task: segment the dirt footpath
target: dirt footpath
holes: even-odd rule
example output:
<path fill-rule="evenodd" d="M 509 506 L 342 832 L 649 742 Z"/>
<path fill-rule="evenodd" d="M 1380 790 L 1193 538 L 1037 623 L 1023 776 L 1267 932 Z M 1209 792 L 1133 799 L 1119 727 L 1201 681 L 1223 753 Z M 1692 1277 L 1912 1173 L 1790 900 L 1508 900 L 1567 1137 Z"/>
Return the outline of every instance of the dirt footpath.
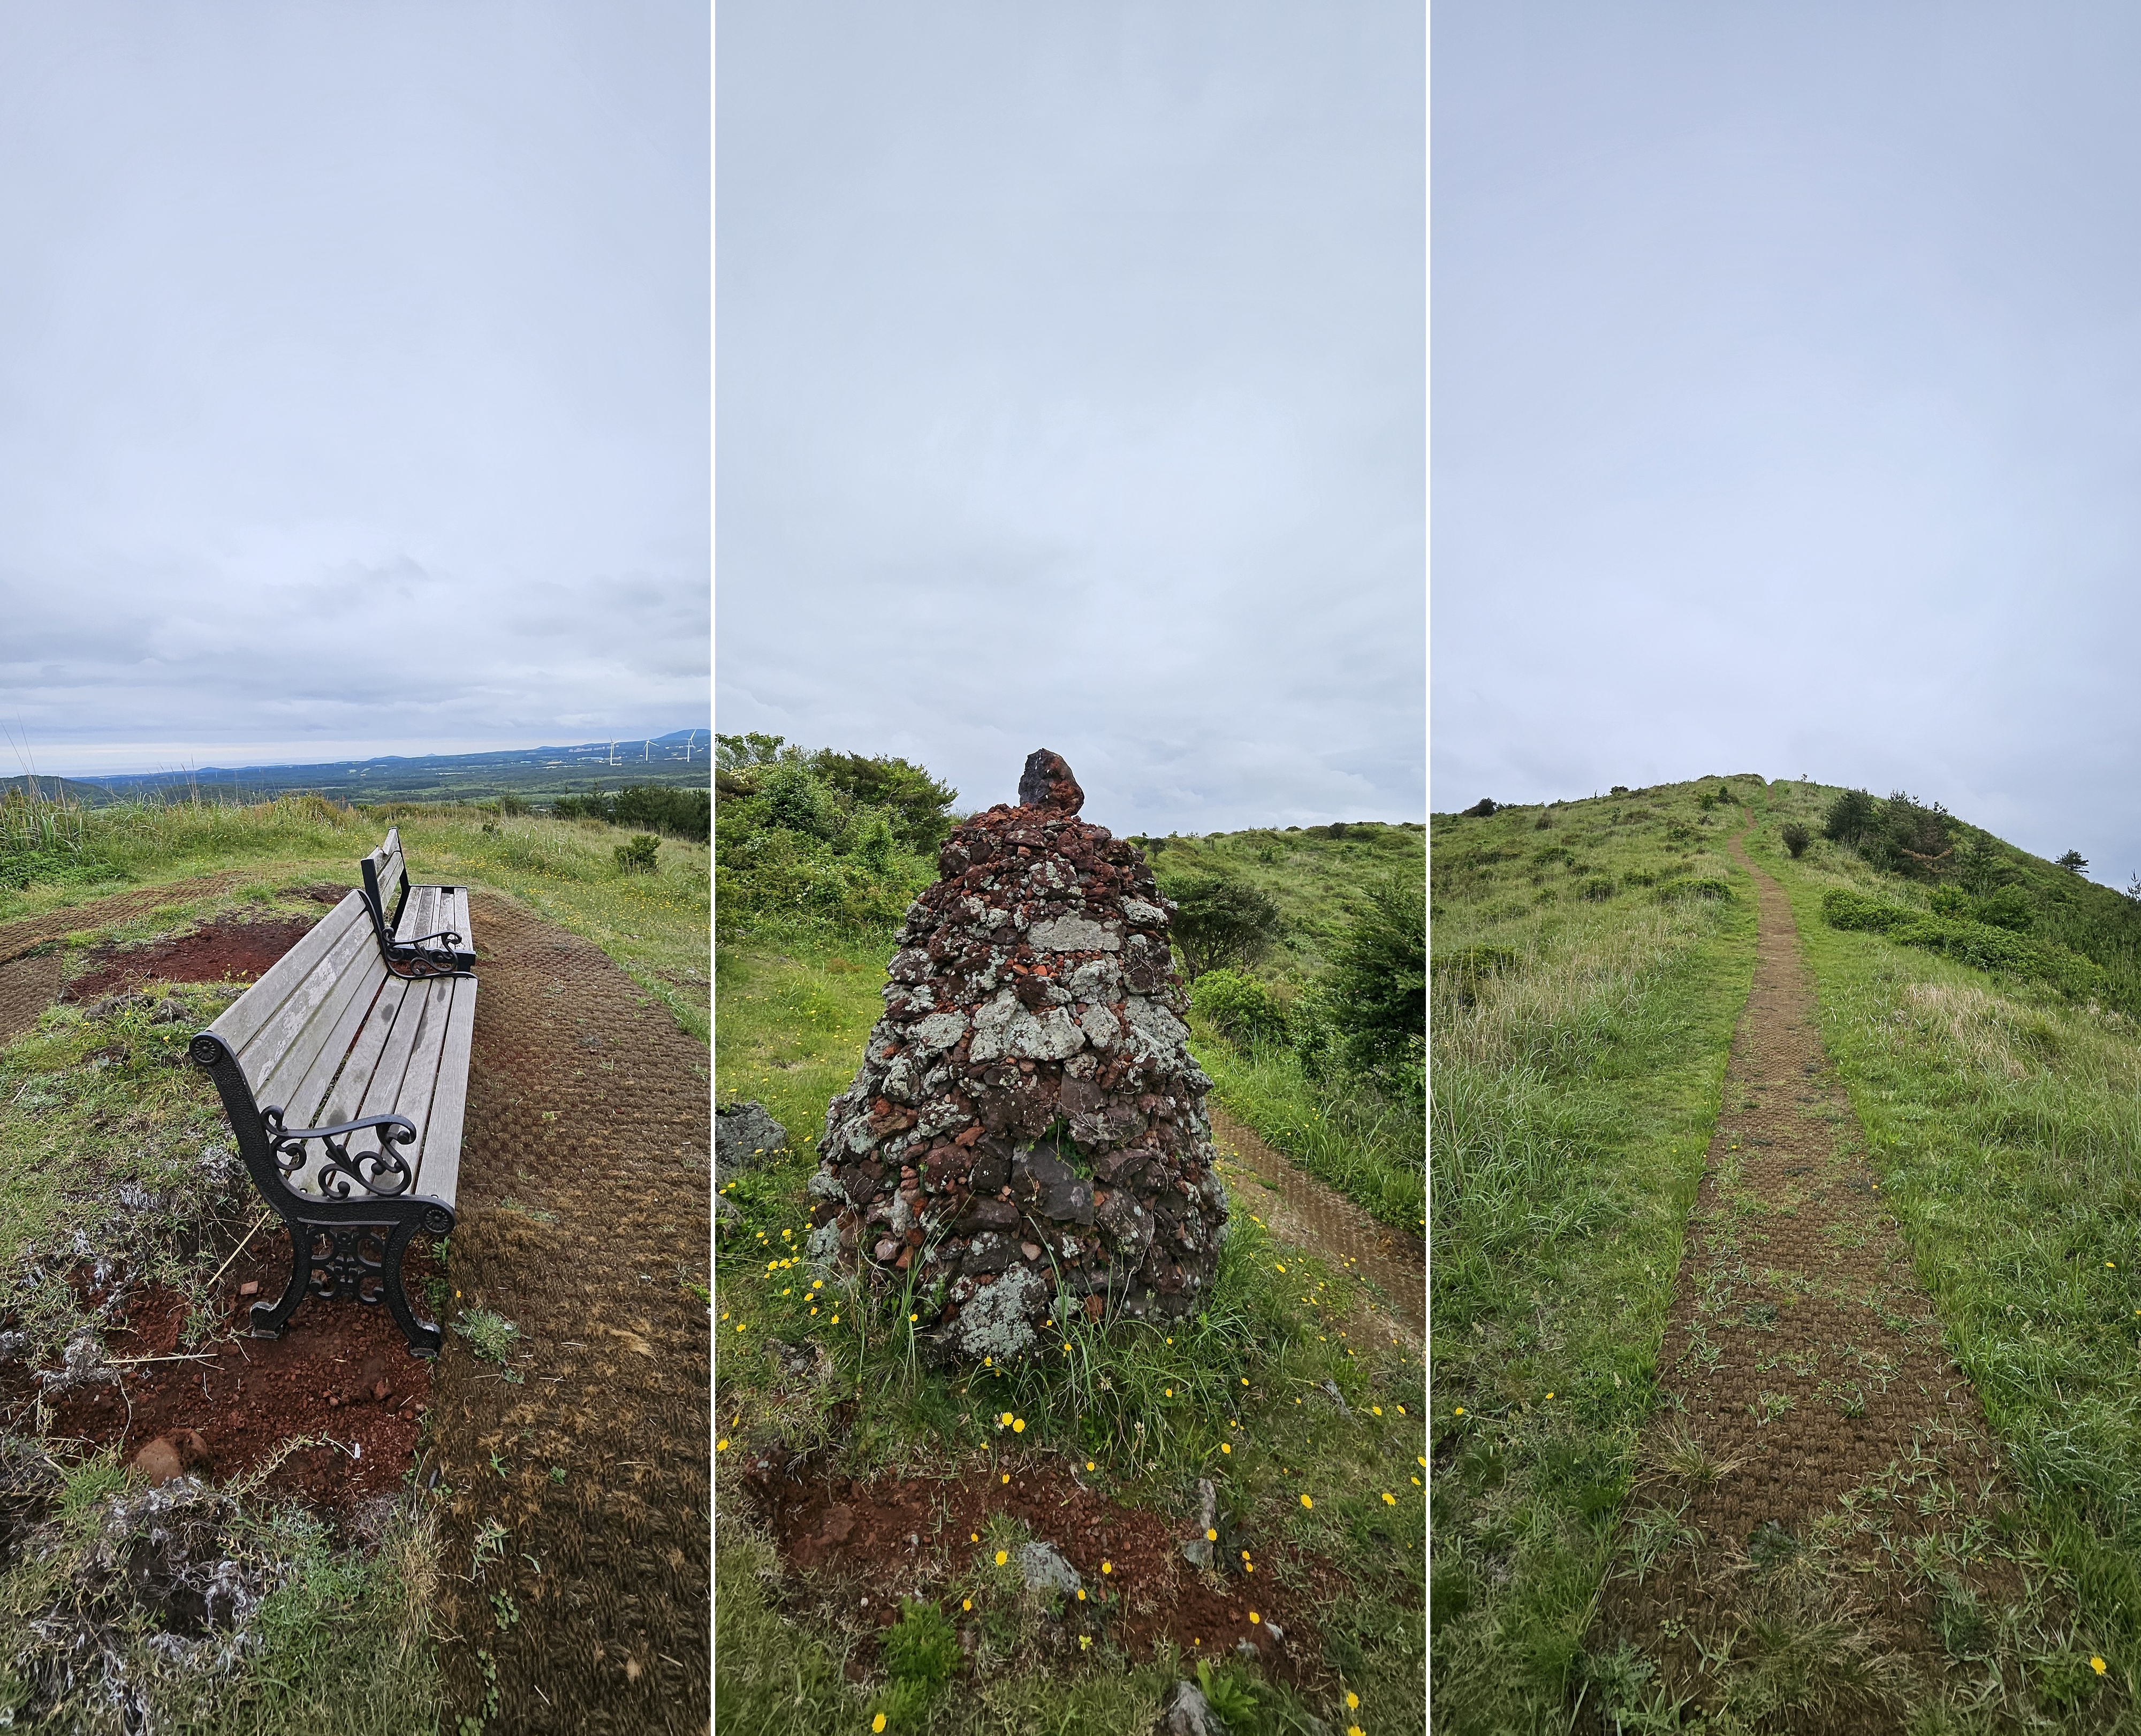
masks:
<path fill-rule="evenodd" d="M 462 1294 L 452 1308 L 493 1309 L 518 1328 L 506 1369 L 474 1356 L 469 1339 L 450 1332 L 434 1378 L 429 1464 L 450 1491 L 441 1525 L 445 1584 L 441 1655 L 452 1699 L 449 1724 L 473 1714 L 495 1731 L 613 1733 L 705 1730 L 709 1719 L 711 1376 L 707 1308 L 687 1285 L 706 1285 L 711 1230 L 708 1054 L 598 948 L 498 898 L 472 900 L 480 987 L 450 1278 Z"/>
<path fill-rule="evenodd" d="M 61 949 L 47 945 L 72 932 L 118 924 L 157 909 L 212 896 L 243 881 L 244 873 L 232 871 L 126 892 L 0 925 L 0 1045 L 27 1031 L 61 989 L 66 959 Z"/>
<path fill-rule="evenodd" d="M 1376 1317 L 1393 1322 L 1420 1347 L 1424 1347 L 1426 1322 L 1425 1255 L 1422 1245 L 1390 1229 L 1340 1194 L 1297 1168 L 1244 1125 L 1213 1103 L 1208 1107 L 1215 1144 L 1228 1160 L 1222 1171 L 1233 1185 L 1237 1206 L 1252 1211 L 1275 1233 L 1324 1259 L 1341 1273 L 1364 1281 L 1364 1303 Z"/>
<path fill-rule="evenodd" d="M 1972 1559 L 1966 1537 L 1998 1505 L 1996 1460 L 1975 1393 L 1945 1351 L 1940 1327 L 1863 1158 L 1858 1127 L 1821 1043 L 1813 988 L 1789 902 L 1734 840 L 1731 851 L 1754 876 L 1759 899 L 1759 963 L 1730 1051 L 1719 1123 L 1710 1148 L 1661 1354 L 1661 1409 L 1644 1438 L 1642 1475 L 1630 1504 L 1636 1570 L 1609 1584 L 1589 1651 L 1602 1655 L 1625 1640 L 1658 1663 L 1657 1689 L 1705 1711 L 1753 1714 L 1764 1729 L 1859 1732 L 1901 1729 L 1917 1684 L 1939 1679 L 1945 1666 L 1928 1562 L 1957 1586 L 1997 1602 L 1999 1571 Z"/>

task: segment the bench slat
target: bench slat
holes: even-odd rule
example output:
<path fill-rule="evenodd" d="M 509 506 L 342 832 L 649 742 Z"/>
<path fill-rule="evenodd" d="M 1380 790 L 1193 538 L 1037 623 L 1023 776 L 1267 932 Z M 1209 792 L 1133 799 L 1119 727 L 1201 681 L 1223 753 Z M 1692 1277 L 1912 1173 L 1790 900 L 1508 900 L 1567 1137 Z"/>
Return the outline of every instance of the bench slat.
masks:
<path fill-rule="evenodd" d="M 402 979 L 387 977 L 349 1050 L 347 1061 L 326 1102 L 307 1125 L 331 1127 L 359 1118 L 364 1093 L 391 1034 L 409 984 Z M 317 1142 L 308 1143 L 306 1168 L 290 1176 L 290 1185 L 300 1192 L 318 1196 L 318 1168 L 326 1154 L 323 1146 Z M 357 1136 L 357 1150 L 372 1150 L 377 1142 L 375 1135 Z M 413 1159 L 414 1152 L 405 1147 L 402 1154 Z"/>
<path fill-rule="evenodd" d="M 358 1118 L 360 1103 L 401 1012 L 409 984 L 401 979 L 389 977 L 385 983 L 351 1047 L 341 1078 L 337 1081 L 315 1125 L 335 1125 Z"/>
<path fill-rule="evenodd" d="M 421 1190 L 450 1206 L 455 1203 L 467 1095 L 477 984 L 473 977 L 452 979 L 453 999 L 446 1023 L 436 1090 L 422 1137 L 422 1165 L 418 1175 Z"/>
<path fill-rule="evenodd" d="M 243 1073 L 256 1094 L 321 1004 L 332 991 L 362 945 L 370 926 L 361 894 L 337 906 L 209 1028 L 231 1046 Z"/>
<path fill-rule="evenodd" d="M 422 1152 L 432 1143 L 435 1099 L 441 1083 L 441 1062 L 453 1017 L 456 979 L 436 979 L 426 985 L 420 1029 L 391 1112 L 404 1115 L 423 1131 L 419 1151 L 412 1155 L 418 1161 L 416 1184 L 418 1191 L 431 1192 Z"/>
<path fill-rule="evenodd" d="M 468 888 L 455 886 L 447 894 L 448 906 L 442 913 L 443 919 L 438 926 L 450 929 L 461 936 L 460 951 L 473 960 L 474 950 Z"/>
<path fill-rule="evenodd" d="M 436 932 L 441 925 L 432 920 L 439 901 L 439 890 L 436 886 L 412 885 L 393 938 L 399 944 L 408 944 L 425 935 Z"/>
<path fill-rule="evenodd" d="M 389 974 L 375 947 L 362 953 L 345 974 L 342 984 L 317 1015 L 301 1041 L 294 1044 L 264 1088 L 285 1107 L 286 1125 L 295 1127 L 332 1125 L 333 1118 L 320 1113 L 338 1071 L 342 1068 L 357 1035 L 372 1013 L 380 988 Z M 310 1053 L 301 1075 L 293 1070 L 298 1057 Z"/>

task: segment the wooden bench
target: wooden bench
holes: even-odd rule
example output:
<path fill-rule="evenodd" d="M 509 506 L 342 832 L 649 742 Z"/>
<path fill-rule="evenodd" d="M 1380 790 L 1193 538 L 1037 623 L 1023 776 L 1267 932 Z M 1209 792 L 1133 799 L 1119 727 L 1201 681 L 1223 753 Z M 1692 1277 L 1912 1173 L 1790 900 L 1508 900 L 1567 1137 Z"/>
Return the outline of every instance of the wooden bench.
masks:
<path fill-rule="evenodd" d="M 278 1336 L 306 1295 L 388 1305 L 415 1355 L 434 1356 L 442 1342 L 439 1328 L 413 1309 L 403 1282 L 402 1260 L 417 1232 L 444 1236 L 453 1228 L 477 982 L 459 959 L 468 931 L 465 915 L 432 929 L 402 921 L 411 905 L 405 874 L 396 922 L 386 924 L 377 894 L 386 883 L 378 866 L 400 870 L 399 840 L 390 831 L 386 846 L 364 861 L 366 886 L 352 892 L 190 1043 L 189 1055 L 214 1078 L 249 1171 L 266 1203 L 286 1221 L 291 1238 L 291 1265 L 282 1296 L 251 1310 L 255 1335 Z"/>
<path fill-rule="evenodd" d="M 381 953 L 403 964 L 445 970 L 467 969 L 475 962 L 466 887 L 410 885 L 397 827 L 390 829 L 383 843 L 362 861 L 363 890 Z M 389 889 L 399 886 L 393 914 L 385 909 Z"/>

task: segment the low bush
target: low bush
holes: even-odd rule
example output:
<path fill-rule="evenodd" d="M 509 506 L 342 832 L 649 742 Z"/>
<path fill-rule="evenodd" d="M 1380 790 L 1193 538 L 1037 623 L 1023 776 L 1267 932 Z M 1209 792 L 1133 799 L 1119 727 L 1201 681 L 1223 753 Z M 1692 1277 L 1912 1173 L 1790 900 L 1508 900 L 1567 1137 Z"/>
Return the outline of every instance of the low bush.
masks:
<path fill-rule="evenodd" d="M 1842 888 L 1832 888 L 1823 895 L 1823 914 L 1829 926 L 1840 930 L 1877 932 L 1897 943 L 1938 952 L 1980 969 L 2005 971 L 2041 980 L 2075 998 L 2105 995 L 2109 986 L 2104 972 L 2091 960 L 2060 945 L 2025 938 L 2010 929 L 1945 911 L 1969 902 L 1960 895 L 1935 894 L 1936 909 L 1929 913 L 1888 903 Z"/>
<path fill-rule="evenodd" d="M 1580 890 L 1580 896 L 1587 901 L 1601 901 L 1612 897 L 1617 889 L 1614 882 L 1609 876 L 1599 875 L 1585 880 Z"/>
<path fill-rule="evenodd" d="M 658 841 L 652 834 L 639 833 L 614 847 L 614 856 L 618 871 L 628 873 L 652 873 L 657 869 Z"/>
<path fill-rule="evenodd" d="M 1206 971 L 1229 964 L 1245 969 L 1267 953 L 1282 930 L 1279 906 L 1270 896 L 1247 882 L 1216 875 L 1201 875 L 1169 883 L 1164 890 L 1178 908 L 1172 925 L 1173 938 L 1183 957 L 1186 974 L 1194 980 Z"/>
<path fill-rule="evenodd" d="M 1798 822 L 1790 822 L 1782 827 L 1779 836 L 1789 856 L 1794 859 L 1801 857 L 1810 845 L 1811 835 L 1805 826 Z"/>
<path fill-rule="evenodd" d="M 1287 1005 L 1261 979 L 1239 970 L 1221 968 L 1205 972 L 1191 985 L 1191 1009 L 1229 1039 L 1241 1044 L 1287 1041 L 1292 1033 L 1292 1022 Z"/>

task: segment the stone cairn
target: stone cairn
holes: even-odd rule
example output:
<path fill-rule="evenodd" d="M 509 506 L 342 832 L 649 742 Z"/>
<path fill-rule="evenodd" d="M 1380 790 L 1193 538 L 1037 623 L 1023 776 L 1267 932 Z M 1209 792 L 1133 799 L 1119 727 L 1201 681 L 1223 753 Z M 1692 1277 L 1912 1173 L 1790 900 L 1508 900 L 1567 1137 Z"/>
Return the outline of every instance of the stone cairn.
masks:
<path fill-rule="evenodd" d="M 1061 1309 L 1082 1307 L 1089 1317 L 1178 1318 L 1195 1310 L 1211 1283 L 1228 1215 L 1204 1107 L 1210 1082 L 1188 1053 L 1184 995 L 1171 965 L 1167 929 L 1173 912 L 1136 846 L 1076 817 L 1084 794 L 1061 756 L 1042 749 L 1028 757 L 1016 807 L 998 805 L 965 823 L 943 846 L 938 880 L 909 908 L 883 994 L 886 1005 L 852 1086 L 828 1106 L 810 1250 L 818 1263 L 858 1265 L 878 1295 L 908 1284 L 937 1359 L 1017 1355 Z"/>

